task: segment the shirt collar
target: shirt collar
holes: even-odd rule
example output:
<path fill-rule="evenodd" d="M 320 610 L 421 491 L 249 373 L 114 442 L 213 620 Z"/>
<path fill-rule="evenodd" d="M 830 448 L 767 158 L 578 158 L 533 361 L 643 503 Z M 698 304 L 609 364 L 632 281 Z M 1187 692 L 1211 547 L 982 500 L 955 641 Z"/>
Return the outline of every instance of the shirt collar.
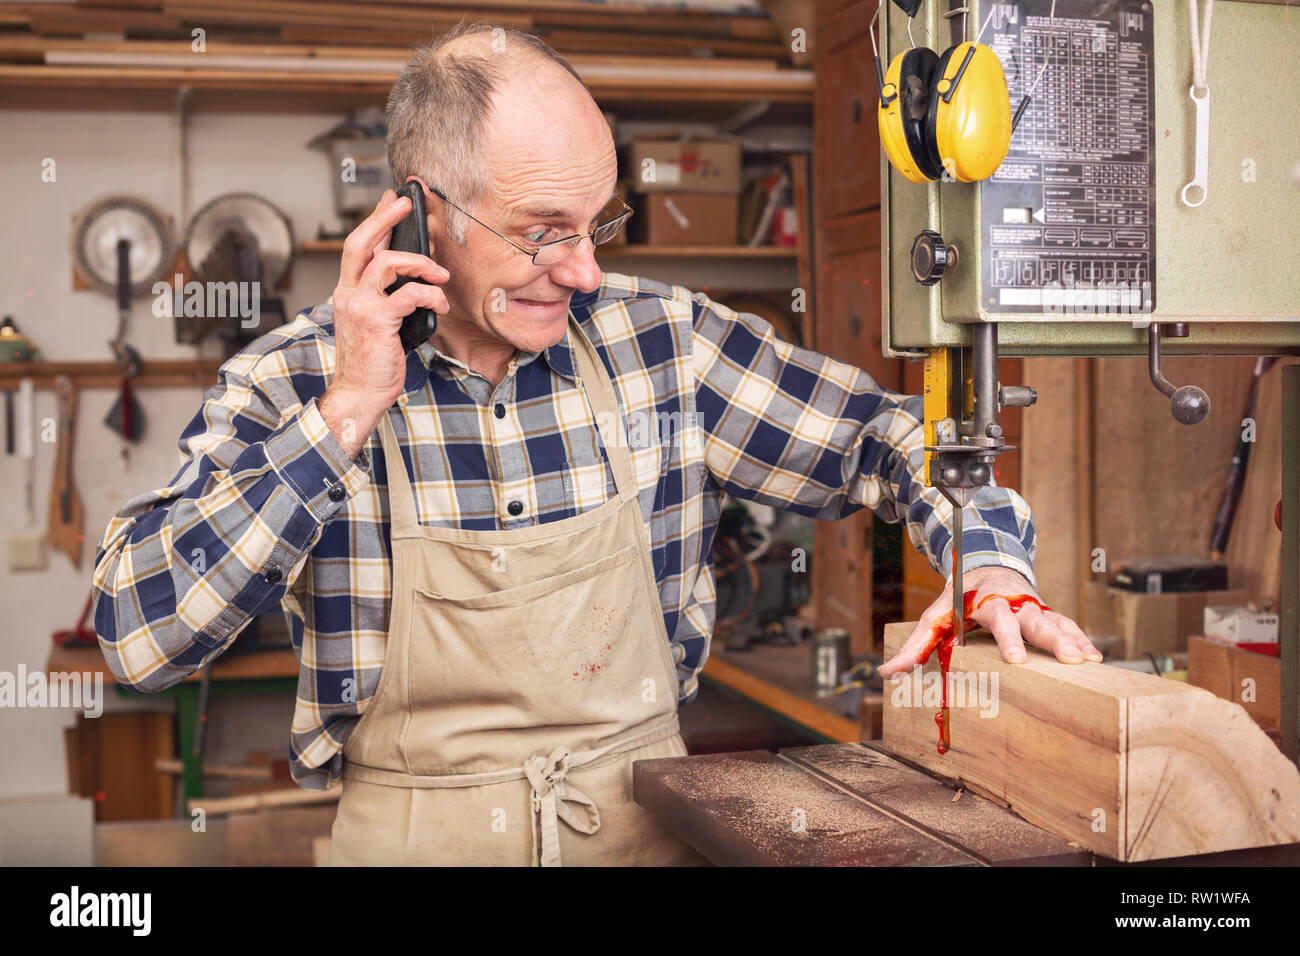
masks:
<path fill-rule="evenodd" d="M 441 352 L 431 342 L 425 341 L 407 356 L 406 374 L 403 391 L 407 394 L 423 389 L 429 380 L 430 368 L 433 363 L 439 362 L 463 369 L 467 368 L 462 363 Z M 567 326 L 564 335 L 556 344 L 545 349 L 541 352 L 517 352 L 512 362 L 514 369 L 528 364 L 543 355 L 549 367 L 558 374 L 577 384 L 575 357 L 570 342 L 570 330 Z M 581 322 L 589 315 L 585 307 L 594 296 L 584 296 L 577 312 L 571 305 L 570 316 Z"/>

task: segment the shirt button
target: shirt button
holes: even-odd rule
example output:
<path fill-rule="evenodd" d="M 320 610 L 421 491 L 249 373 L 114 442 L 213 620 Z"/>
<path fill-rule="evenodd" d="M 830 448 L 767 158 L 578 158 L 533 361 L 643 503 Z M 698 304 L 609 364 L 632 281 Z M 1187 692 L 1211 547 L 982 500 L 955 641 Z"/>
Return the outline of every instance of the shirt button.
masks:
<path fill-rule="evenodd" d="M 273 567 L 264 574 L 264 580 L 268 583 L 274 585 L 282 580 L 283 575 L 280 569 Z"/>
<path fill-rule="evenodd" d="M 518 516 L 523 510 L 523 506 L 522 502 L 516 500 L 510 502 L 507 507 L 508 513 L 513 516 Z"/>
<path fill-rule="evenodd" d="M 328 491 L 328 496 L 330 500 L 337 503 L 343 500 L 346 496 L 346 490 L 340 483 L 330 487 Z"/>
<path fill-rule="evenodd" d="M 506 412 L 505 406 L 501 403 L 497 403 L 494 408 L 494 414 L 499 419 L 504 419 Z"/>

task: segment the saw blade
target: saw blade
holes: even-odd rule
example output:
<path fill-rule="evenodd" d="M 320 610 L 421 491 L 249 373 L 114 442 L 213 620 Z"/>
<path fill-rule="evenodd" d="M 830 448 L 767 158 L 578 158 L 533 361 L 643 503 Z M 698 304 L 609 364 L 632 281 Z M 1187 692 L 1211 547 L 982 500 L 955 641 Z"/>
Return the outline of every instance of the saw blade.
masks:
<path fill-rule="evenodd" d="M 90 284 L 105 292 L 115 293 L 117 288 L 117 245 L 120 238 L 130 242 L 130 280 L 132 295 L 150 294 L 154 285 L 167 275 L 175 259 L 175 247 L 167 217 L 149 202 L 134 196 L 118 195 L 99 200 L 79 216 L 74 235 L 75 256 L 78 272 Z"/>
<path fill-rule="evenodd" d="M 214 266 L 228 262 L 228 256 L 220 250 L 212 257 L 215 248 L 228 240 L 228 234 L 251 233 L 256 240 L 257 254 L 262 266 L 262 282 L 269 288 L 263 289 L 263 295 L 272 295 L 286 276 L 293 258 L 294 240 L 291 225 L 285 214 L 269 201 L 253 193 L 229 193 L 217 197 L 205 204 L 192 218 L 186 230 L 183 245 L 187 260 L 201 281 L 229 281 L 240 277 L 231 275 L 211 276 L 198 272 L 211 262 Z"/>

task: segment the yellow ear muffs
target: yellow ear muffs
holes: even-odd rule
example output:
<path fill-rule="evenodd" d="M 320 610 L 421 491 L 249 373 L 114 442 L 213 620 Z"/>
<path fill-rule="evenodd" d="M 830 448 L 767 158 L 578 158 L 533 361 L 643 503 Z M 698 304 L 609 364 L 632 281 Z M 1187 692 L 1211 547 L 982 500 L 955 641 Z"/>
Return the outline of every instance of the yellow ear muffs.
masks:
<path fill-rule="evenodd" d="M 952 47 L 939 58 L 930 87 L 925 136 L 930 162 L 959 182 L 976 182 L 992 176 L 1008 154 L 1012 132 L 1012 117 L 1005 75 L 997 55 L 987 46 L 964 42 Z"/>
<path fill-rule="evenodd" d="M 911 48 L 894 57 L 884 77 L 878 112 L 878 123 L 881 144 L 886 156 L 904 178 L 913 183 L 922 183 L 938 179 L 942 171 L 926 141 L 927 116 L 930 99 L 930 82 L 940 57 L 928 48 Z"/>

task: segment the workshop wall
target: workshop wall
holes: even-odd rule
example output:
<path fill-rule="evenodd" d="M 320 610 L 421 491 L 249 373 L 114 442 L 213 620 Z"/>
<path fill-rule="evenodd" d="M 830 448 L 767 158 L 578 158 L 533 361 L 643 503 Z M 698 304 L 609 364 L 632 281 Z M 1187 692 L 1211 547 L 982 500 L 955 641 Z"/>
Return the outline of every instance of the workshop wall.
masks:
<path fill-rule="evenodd" d="M 7 111 L 0 120 L 6 133 L 0 137 L 0 244 L 8 251 L 0 287 L 0 314 L 11 315 L 48 360 L 110 360 L 117 311 L 110 296 L 72 289 L 70 220 L 76 211 L 113 192 L 136 193 L 174 216 L 177 211 L 177 128 L 170 114 L 151 112 Z M 166 482 L 178 467 L 177 437 L 199 406 L 199 388 L 150 388 L 136 391 L 147 421 L 146 437 L 122 459 L 123 441 L 102 423 L 117 394 L 108 388 L 79 391 L 73 476 L 85 506 L 85 545 L 79 570 L 61 553 L 48 553 L 46 571 L 12 572 L 0 567 L 4 614 L 0 630 L 0 670 L 43 668 L 54 631 L 73 627 L 88 591 L 97 541 L 111 515 L 133 495 Z M 223 191 L 251 190 L 269 197 L 289 214 L 299 237 L 315 233 L 319 222 L 336 224 L 328 191 L 326 159 L 303 144 L 336 120 L 330 115 L 198 114 L 191 118 L 192 209 Z M 74 710 L 5 709 L 0 744 L 0 797 L 67 790 L 62 729 L 75 721 Z M 209 760 L 242 762 L 247 749 L 268 749 L 286 740 L 293 702 L 257 697 L 218 707 L 210 721 Z M 154 318 L 147 297 L 135 300 L 127 339 L 148 359 L 193 359 L 196 348 L 174 343 L 170 319 Z M 337 264 L 327 257 L 299 257 L 284 295 L 290 313 L 325 299 L 336 282 Z M 0 537 L 26 528 L 22 464 L 17 455 L 0 457 Z M 40 442 L 38 432 L 35 468 L 35 523 L 44 528 L 55 446 Z M 106 692 L 105 711 L 172 708 L 169 699 L 123 699 Z M 53 392 L 37 390 L 36 421 L 56 415 Z M 201 357 L 220 357 L 220 346 L 211 340 L 199 346 Z M 42 161 L 55 160 L 55 182 L 42 182 Z"/>

